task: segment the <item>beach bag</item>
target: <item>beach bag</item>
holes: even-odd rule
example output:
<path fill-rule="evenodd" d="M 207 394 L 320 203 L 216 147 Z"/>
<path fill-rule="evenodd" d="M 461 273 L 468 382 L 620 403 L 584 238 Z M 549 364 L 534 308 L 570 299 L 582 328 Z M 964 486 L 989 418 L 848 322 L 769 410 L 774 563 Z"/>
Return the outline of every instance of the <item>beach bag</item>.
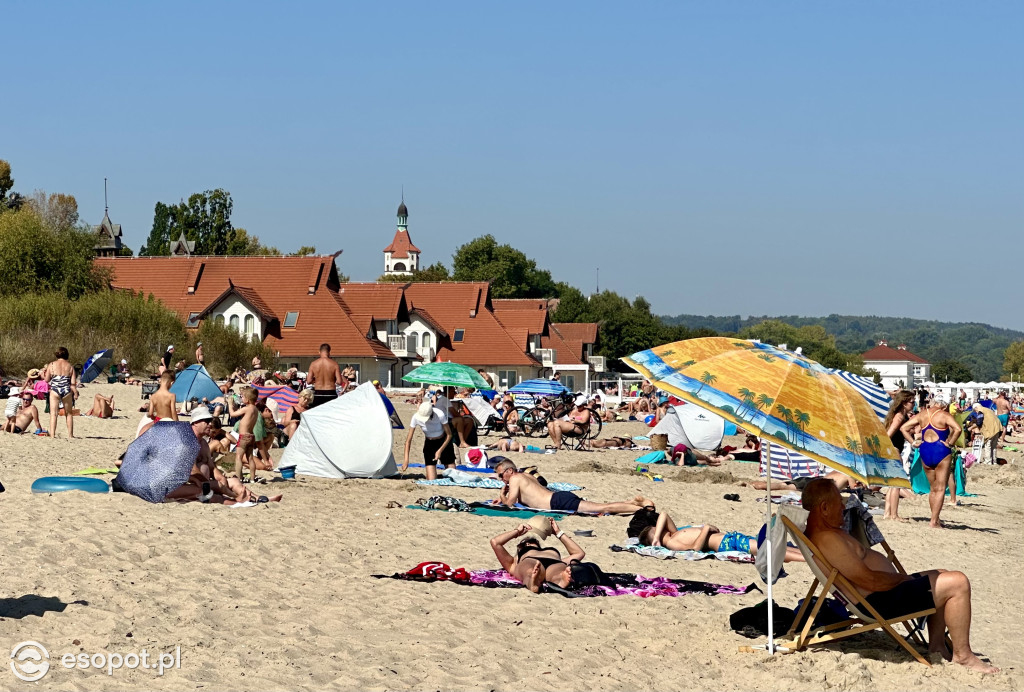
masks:
<path fill-rule="evenodd" d="M 574 560 L 569 563 L 570 577 L 570 582 L 568 588 L 573 591 L 595 586 L 605 586 L 611 584 L 598 565 L 592 562 L 583 562 Z"/>
<path fill-rule="evenodd" d="M 650 435 L 651 446 L 653 450 L 658 450 L 663 451 L 667 450 L 668 444 L 668 435 L 659 433 Z"/>

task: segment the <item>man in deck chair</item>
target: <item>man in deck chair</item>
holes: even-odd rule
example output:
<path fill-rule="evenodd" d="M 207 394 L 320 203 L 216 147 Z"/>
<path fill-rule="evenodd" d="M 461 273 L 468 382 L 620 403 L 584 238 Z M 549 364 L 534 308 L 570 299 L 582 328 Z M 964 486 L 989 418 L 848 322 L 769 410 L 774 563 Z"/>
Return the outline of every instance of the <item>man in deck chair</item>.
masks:
<path fill-rule="evenodd" d="M 936 613 L 928 618 L 929 651 L 939 653 L 946 659 L 984 673 L 995 673 L 999 669 L 984 662 L 973 653 L 969 640 L 971 617 L 971 585 L 962 572 L 937 569 L 908 575 L 899 574 L 885 556 L 862 545 L 842 530 L 844 501 L 834 482 L 826 478 L 819 478 L 810 482 L 802 492 L 802 506 L 808 513 L 806 535 L 819 548 L 825 559 L 858 589 L 862 597 L 886 619 L 935 607 Z M 947 627 L 953 647 L 952 656 L 946 648 L 944 634 Z"/>

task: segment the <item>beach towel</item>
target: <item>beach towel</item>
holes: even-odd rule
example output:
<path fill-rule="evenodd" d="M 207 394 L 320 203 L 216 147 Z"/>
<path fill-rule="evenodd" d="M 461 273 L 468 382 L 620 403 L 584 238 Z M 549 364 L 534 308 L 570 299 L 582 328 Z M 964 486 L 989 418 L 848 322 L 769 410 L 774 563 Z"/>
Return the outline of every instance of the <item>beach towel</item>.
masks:
<path fill-rule="evenodd" d="M 115 474 L 119 472 L 119 468 L 106 468 L 89 467 L 75 472 L 71 475 L 90 475 Z"/>
<path fill-rule="evenodd" d="M 652 464 L 667 463 L 670 461 L 666 452 L 664 451 L 653 451 L 642 455 L 634 460 L 640 464 Z"/>
<path fill-rule="evenodd" d="M 484 502 L 467 503 L 461 499 L 444 497 L 447 502 L 461 503 L 469 509 L 460 509 L 456 511 L 467 512 L 481 516 L 497 516 L 508 518 L 528 519 L 538 515 L 555 518 L 564 518 L 570 514 L 566 512 L 533 508 L 520 504 L 510 507 L 496 503 Z M 431 510 L 450 511 L 446 506 L 432 506 L 431 500 L 442 496 L 435 496 L 426 501 L 420 501 L 416 504 L 406 505 L 407 509 Z M 585 513 L 576 513 L 575 516 L 599 516 L 593 514 Z"/>
<path fill-rule="evenodd" d="M 658 596 L 677 597 L 689 594 L 722 595 L 742 595 L 758 589 L 753 583 L 745 587 L 679 579 L 672 579 L 623 573 L 603 573 L 607 586 L 590 586 L 573 592 L 545 582 L 542 593 L 555 593 L 570 598 L 619 596 L 630 595 L 645 598 Z M 406 572 L 399 572 L 391 575 L 375 574 L 370 576 L 380 579 L 387 578 L 407 581 L 428 582 L 448 581 L 458 585 L 494 588 L 526 588 L 503 570 L 478 570 L 468 571 L 463 568 L 453 569 L 443 562 L 423 563 Z M 464 577 L 468 572 L 468 580 Z"/>
<path fill-rule="evenodd" d="M 921 462 L 919 452 L 915 448 L 910 473 L 909 472 L 913 492 L 918 495 L 930 493 L 930 485 Z M 976 497 L 976 494 L 966 492 L 966 474 L 963 462 L 963 457 L 958 456 L 955 461 L 954 475 L 958 496 L 969 497 Z M 949 495 L 948 486 L 944 494 Z"/>
<path fill-rule="evenodd" d="M 420 485 L 451 487 L 449 486 L 491 489 L 499 489 L 503 487 L 504 483 L 496 479 L 483 477 L 469 478 L 459 477 L 458 479 L 444 478 L 433 480 L 417 480 L 416 483 Z M 549 482 L 547 488 L 553 492 L 564 491 L 575 491 L 582 490 L 582 487 L 569 483 Z"/>
<path fill-rule="evenodd" d="M 653 557 L 659 559 L 678 559 L 690 561 L 695 561 L 712 558 L 722 561 L 745 563 L 754 563 L 754 557 L 748 553 L 737 551 L 716 552 L 712 551 L 674 551 L 661 546 L 645 546 L 638 543 L 627 543 L 625 544 L 608 546 L 614 552 L 632 552 L 642 556 Z"/>

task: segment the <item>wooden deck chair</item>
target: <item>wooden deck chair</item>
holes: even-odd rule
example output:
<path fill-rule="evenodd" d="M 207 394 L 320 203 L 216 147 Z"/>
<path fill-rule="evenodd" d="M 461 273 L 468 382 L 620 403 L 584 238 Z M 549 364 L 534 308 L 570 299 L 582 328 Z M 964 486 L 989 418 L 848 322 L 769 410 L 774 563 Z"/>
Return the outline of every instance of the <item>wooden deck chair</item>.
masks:
<path fill-rule="evenodd" d="M 847 597 L 839 587 L 844 587 L 849 593 L 858 594 L 856 588 L 828 562 L 821 552 L 788 517 L 782 517 L 785 527 L 797 544 L 814 576 L 812 583 L 796 616 L 794 624 L 786 635 L 787 642 L 779 645 L 799 651 L 812 646 L 835 641 L 876 629 L 882 629 L 921 663 L 930 666 L 930 662 L 909 642 L 894 629 L 894 625 L 901 624 L 912 634 L 915 628 L 914 620 L 932 615 L 937 611 L 933 608 L 889 619 L 882 617 L 874 607 L 859 595 L 854 599 Z M 853 617 L 847 620 L 830 625 L 814 627 L 813 623 L 825 599 L 830 595 L 842 602 Z M 819 584 L 823 585 L 813 607 L 807 612 Z M 796 630 L 800 622 L 805 622 L 798 634 Z M 795 639 L 788 641 L 795 634 Z"/>

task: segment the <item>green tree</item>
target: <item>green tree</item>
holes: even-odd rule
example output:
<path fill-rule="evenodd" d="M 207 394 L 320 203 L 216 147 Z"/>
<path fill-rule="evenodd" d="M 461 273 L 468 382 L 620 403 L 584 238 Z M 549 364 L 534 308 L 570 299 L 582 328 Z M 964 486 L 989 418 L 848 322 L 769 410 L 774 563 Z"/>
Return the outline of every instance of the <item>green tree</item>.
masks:
<path fill-rule="evenodd" d="M 289 254 L 292 256 L 300 256 L 300 257 L 316 255 L 317 251 L 315 246 L 302 246 L 294 252 Z"/>
<path fill-rule="evenodd" d="M 0 295 L 17 295 L 35 292 L 56 292 L 73 299 L 102 287 L 105 282 L 105 273 L 92 264 L 94 239 L 90 233 L 75 228 L 65 229 L 50 229 L 30 205 L 25 208 L 0 214 Z"/>
<path fill-rule="evenodd" d="M 492 235 L 484 235 L 459 247 L 453 257 L 453 278 L 457 281 L 491 281 L 491 293 L 494 298 L 549 298 L 556 296 L 556 287 L 549 271 L 539 269 L 534 260 L 527 258 L 525 254 L 506 244 L 500 246 Z"/>
<path fill-rule="evenodd" d="M 153 224 L 145 245 L 139 251 L 140 256 L 167 256 L 169 252 L 172 228 L 177 228 L 177 214 L 179 210 L 177 205 L 166 205 L 160 201 L 155 204 Z"/>
<path fill-rule="evenodd" d="M 0 213 L 7 211 L 16 211 L 20 209 L 25 201 L 22 195 L 16 192 L 11 192 L 14 184 L 14 180 L 11 167 L 7 161 L 0 159 Z"/>
<path fill-rule="evenodd" d="M 248 234 L 246 230 L 242 228 L 235 228 L 232 232 L 232 237 L 228 244 L 226 254 L 232 256 L 280 256 L 282 253 L 275 247 L 263 245 L 258 236 Z"/>
<path fill-rule="evenodd" d="M 1013 342 L 1006 347 L 1003 358 L 1003 373 L 1007 375 L 1012 375 L 1017 380 L 1024 378 L 1024 340 L 1019 340 Z"/>
<path fill-rule="evenodd" d="M 423 269 L 417 270 L 407 275 L 392 275 L 386 274 L 379 277 L 376 281 L 386 283 L 438 282 L 448 281 L 452 280 L 447 268 L 442 262 L 437 262 Z"/>
<path fill-rule="evenodd" d="M 230 221 L 233 205 L 230 193 L 220 188 L 191 195 L 188 199 L 177 204 L 167 205 L 157 201 L 154 211 L 154 223 L 144 249 L 139 252 L 147 256 L 167 255 L 172 241 L 176 240 L 183 231 L 187 240 L 195 241 L 195 253 L 201 255 L 226 255 L 234 238 L 234 229 Z"/>
<path fill-rule="evenodd" d="M 936 382 L 968 382 L 974 379 L 970 368 L 961 361 L 953 359 L 948 359 L 937 362 L 933 365 L 932 372 L 933 377 Z"/>

